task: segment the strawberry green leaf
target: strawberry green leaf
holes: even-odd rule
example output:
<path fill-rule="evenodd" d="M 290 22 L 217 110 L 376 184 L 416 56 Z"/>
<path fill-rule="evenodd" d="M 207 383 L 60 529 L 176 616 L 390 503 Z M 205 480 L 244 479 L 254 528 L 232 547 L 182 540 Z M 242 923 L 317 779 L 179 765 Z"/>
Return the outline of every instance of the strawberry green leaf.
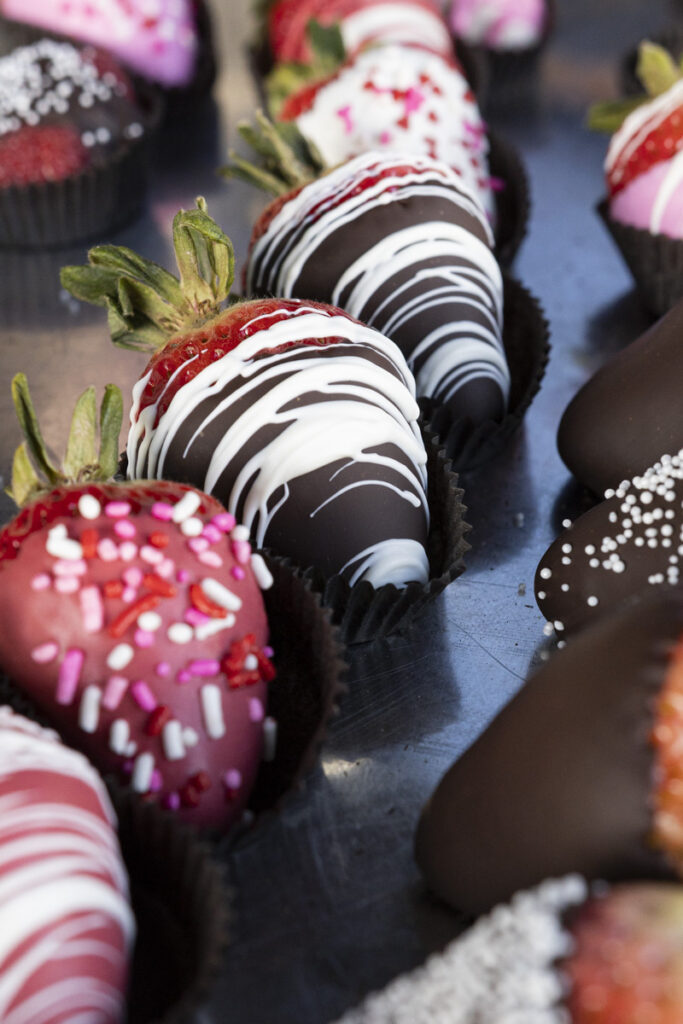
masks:
<path fill-rule="evenodd" d="M 42 487 L 40 479 L 29 457 L 26 444 L 23 444 L 16 450 L 13 461 L 11 479 L 11 487 L 5 490 L 9 497 L 20 507 L 26 504 L 35 495 L 41 491 Z"/>
<path fill-rule="evenodd" d="M 332 73 L 344 62 L 347 55 L 340 26 L 337 22 L 325 27 L 313 18 L 308 22 L 306 32 L 308 41 L 314 56 L 314 63 Z"/>
<path fill-rule="evenodd" d="M 286 100 L 295 93 L 316 82 L 321 81 L 335 74 L 346 59 L 346 53 L 339 25 L 323 26 L 311 19 L 307 27 L 307 36 L 313 52 L 313 59 L 307 63 L 285 62 L 277 63 L 266 79 L 265 88 L 269 113 L 273 118 L 277 118 Z"/>
<path fill-rule="evenodd" d="M 95 465 L 97 460 L 97 410 L 95 388 L 91 386 L 85 390 L 78 400 L 74 409 L 63 467 L 64 472 L 69 479 L 78 480 L 84 470 L 92 469 Z"/>
<path fill-rule="evenodd" d="M 109 383 L 106 387 L 100 410 L 100 444 L 98 462 L 102 479 L 108 480 L 115 475 L 118 465 L 118 449 L 119 439 L 123 418 L 123 401 L 120 389 Z"/>
<path fill-rule="evenodd" d="M 183 295 L 192 308 L 200 315 L 208 315 L 213 312 L 228 298 L 234 278 L 234 252 L 231 241 L 207 213 L 205 199 L 198 197 L 196 210 L 178 212 L 174 220 L 173 229 L 174 248 L 180 273 L 180 284 Z"/>
<path fill-rule="evenodd" d="M 30 453 L 40 471 L 43 472 L 50 484 L 54 485 L 60 482 L 63 478 L 50 459 L 40 429 L 32 401 L 26 376 L 22 373 L 18 373 L 12 380 L 11 390 L 16 413 Z"/>
<path fill-rule="evenodd" d="M 587 119 L 587 125 L 592 130 L 608 134 L 612 134 L 620 128 L 626 118 L 632 111 L 645 104 L 649 100 L 645 95 L 626 99 L 595 104 L 590 108 Z"/>
<path fill-rule="evenodd" d="M 636 73 L 650 99 L 667 92 L 681 77 L 681 71 L 671 55 L 665 48 L 649 41 L 643 41 L 639 47 Z"/>
<path fill-rule="evenodd" d="M 290 191 L 315 179 L 325 170 L 324 162 L 315 146 L 308 142 L 293 122 L 274 123 L 259 109 L 256 114 L 256 126 L 244 121 L 238 124 L 238 130 L 241 136 L 260 158 L 259 163 L 254 164 L 236 155 L 234 151 L 230 152 L 231 163 L 218 172 L 225 177 L 239 178 L 275 196 L 283 195 Z"/>

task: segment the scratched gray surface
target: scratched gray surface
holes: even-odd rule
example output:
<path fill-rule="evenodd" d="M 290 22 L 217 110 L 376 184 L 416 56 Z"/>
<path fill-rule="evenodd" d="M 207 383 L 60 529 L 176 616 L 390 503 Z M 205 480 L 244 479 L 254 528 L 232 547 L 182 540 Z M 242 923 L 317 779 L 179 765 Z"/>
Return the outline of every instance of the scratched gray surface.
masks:
<path fill-rule="evenodd" d="M 457 932 L 461 922 L 428 898 L 412 860 L 412 836 L 419 809 L 442 774 L 516 690 L 541 651 L 543 623 L 532 598 L 535 563 L 579 499 L 557 455 L 553 441 L 560 413 L 578 386 L 608 356 L 637 335 L 647 324 L 626 272 L 592 209 L 601 192 L 605 139 L 590 136 L 580 125 L 587 103 L 614 92 L 617 56 L 642 36 L 663 26 L 681 10 L 672 0 L 559 0 L 558 26 L 543 69 L 541 102 L 524 116 L 495 122 L 521 148 L 530 173 L 533 201 L 532 227 L 517 264 L 517 274 L 542 300 L 552 325 L 553 354 L 547 377 L 518 441 L 492 464 L 464 479 L 473 547 L 466 572 L 409 635 L 352 652 L 351 691 L 325 746 L 321 767 L 278 819 L 268 822 L 232 851 L 223 851 L 236 892 L 234 940 L 224 973 L 202 1024 L 324 1024 L 403 970 L 413 967 Z M 58 441 L 65 436 L 70 406 L 81 388 L 115 379 L 127 393 L 143 365 L 142 357 L 110 347 L 101 314 L 60 299 L 57 267 L 84 258 L 83 246 L 65 253 L 31 256 L 0 254 L 0 472 L 6 480 L 17 437 L 7 386 L 15 371 L 27 370 L 47 433 Z M 212 173 L 233 137 L 235 120 L 253 111 L 254 95 L 241 47 L 248 34 L 248 0 L 213 0 L 216 30 L 225 57 L 214 104 L 187 123 L 180 123 L 157 160 L 153 196 L 144 220 L 110 240 L 131 245 L 168 266 L 170 223 L 175 209 L 203 193 L 243 258 L 253 220 L 263 203 L 244 186 L 222 184 Z M 0 519 L 9 518 L 11 505 L 0 498 Z"/>

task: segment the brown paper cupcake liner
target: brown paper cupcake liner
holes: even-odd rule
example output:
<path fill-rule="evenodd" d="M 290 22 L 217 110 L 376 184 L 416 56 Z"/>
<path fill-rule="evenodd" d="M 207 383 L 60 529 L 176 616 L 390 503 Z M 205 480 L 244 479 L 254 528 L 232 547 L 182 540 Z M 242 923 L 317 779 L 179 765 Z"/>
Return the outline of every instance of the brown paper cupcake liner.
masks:
<path fill-rule="evenodd" d="M 620 92 L 625 96 L 633 96 L 644 95 L 644 88 L 636 73 L 638 57 L 638 46 L 634 46 L 622 59 L 619 72 Z M 671 24 L 661 31 L 646 37 L 652 42 L 662 46 L 671 53 L 675 61 L 679 62 L 683 54 L 683 27 Z"/>
<path fill-rule="evenodd" d="M 221 968 L 228 941 L 230 901 L 222 869 L 192 831 L 153 804 L 142 802 L 132 794 L 110 785 L 110 793 L 118 819 L 118 835 L 130 882 L 131 900 L 137 927 L 137 937 L 133 957 L 126 1024 L 191 1024 L 205 1001 Z"/>
<path fill-rule="evenodd" d="M 514 146 L 493 131 L 489 135 L 489 167 L 491 176 L 498 179 L 503 183 L 503 187 L 495 193 L 496 212 L 495 241 L 495 254 L 500 264 L 507 268 L 512 264 L 526 235 L 530 213 L 530 195 L 528 177 L 522 160 Z"/>
<path fill-rule="evenodd" d="M 390 584 L 375 589 L 367 580 L 351 585 L 340 574 L 326 579 L 317 569 L 299 570 L 302 576 L 320 595 L 323 606 L 330 611 L 332 621 L 338 628 L 341 639 L 348 645 L 370 641 L 404 631 L 424 609 L 454 580 L 464 571 L 463 557 L 470 546 L 464 538 L 470 527 L 465 521 L 466 507 L 462 504 L 463 490 L 459 488 L 457 475 L 451 470 L 450 462 L 431 430 L 423 426 L 422 430 L 428 457 L 428 500 L 431 519 L 427 550 L 430 568 L 430 580 L 425 584 L 411 583 L 403 589 Z M 273 563 L 285 561 L 271 555 Z"/>
<path fill-rule="evenodd" d="M 340 700 L 347 688 L 343 679 L 346 669 L 339 632 L 331 621 L 331 610 L 322 606 L 321 595 L 315 591 L 310 580 L 287 560 L 266 555 L 274 580 L 272 588 L 263 592 L 269 623 L 269 642 L 273 647 L 276 678 L 269 686 L 268 713 L 278 723 L 274 760 L 262 763 L 249 803 L 248 823 L 252 824 L 253 817 L 280 807 L 287 796 L 301 787 L 303 779 L 316 763 L 330 720 L 337 713 Z M 42 713 L 28 696 L 4 674 L 0 672 L 0 702 L 42 725 L 59 731 L 58 724 Z M 106 777 L 109 783 L 123 790 L 121 783 L 112 775 Z M 131 797 L 143 803 L 145 798 Z"/>
<path fill-rule="evenodd" d="M 423 399 L 423 410 L 431 428 L 439 437 L 456 469 L 461 472 L 480 466 L 499 454 L 519 428 L 526 412 L 539 389 L 544 375 L 550 352 L 549 326 L 538 300 L 518 281 L 504 274 L 504 310 L 503 341 L 511 376 L 511 386 L 508 413 L 500 423 L 490 420 L 473 428 L 469 421 L 454 418 L 452 411 L 445 405 L 437 406 Z"/>
<path fill-rule="evenodd" d="M 683 297 L 683 241 L 623 224 L 610 216 L 608 200 L 603 200 L 597 205 L 597 210 L 634 279 L 639 294 L 645 306 L 657 317 L 661 316 Z"/>
<path fill-rule="evenodd" d="M 160 120 L 163 104 L 159 92 L 137 79 L 135 85 L 143 116 L 145 131 L 139 139 L 128 140 L 102 167 L 94 167 L 61 181 L 0 188 L 0 248 L 22 249 L 66 246 L 73 243 L 95 239 L 132 221 L 139 215 L 145 200 L 149 159 L 155 133 Z"/>

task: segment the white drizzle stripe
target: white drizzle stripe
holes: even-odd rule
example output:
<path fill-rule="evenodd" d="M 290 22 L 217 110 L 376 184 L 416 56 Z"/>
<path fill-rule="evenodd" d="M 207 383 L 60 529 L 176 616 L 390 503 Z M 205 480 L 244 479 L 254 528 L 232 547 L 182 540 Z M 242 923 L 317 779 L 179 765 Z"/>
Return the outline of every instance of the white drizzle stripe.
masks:
<path fill-rule="evenodd" d="M 211 493 L 250 440 L 265 425 L 279 427 L 278 433 L 238 472 L 225 505 L 247 525 L 257 546 L 267 542 L 267 531 L 280 505 L 288 499 L 288 482 L 343 459 L 374 465 L 405 479 L 405 487 L 397 493 L 415 507 L 421 507 L 428 522 L 426 494 L 426 454 L 417 423 L 419 410 L 414 397 L 414 379 L 398 347 L 381 334 L 340 314 L 333 314 L 303 305 L 272 326 L 258 331 L 234 350 L 208 366 L 177 391 L 155 427 L 158 406 L 165 394 L 159 395 L 155 404 L 139 409 L 147 378 L 136 384 L 128 444 L 129 474 L 132 478 L 163 476 L 165 459 L 177 432 L 198 407 L 208 400 L 210 411 L 198 424 L 182 456 L 190 459 L 193 442 L 199 439 L 219 416 L 222 432 L 200 486 Z M 335 336 L 345 340 L 334 348 L 335 359 L 311 345 L 294 346 L 284 351 L 272 351 L 293 342 Z M 392 445 L 408 464 L 395 455 L 378 455 L 371 449 Z M 415 579 L 425 580 L 422 557 L 405 582 Z M 294 404 L 302 394 L 323 396 L 325 400 Z M 233 419 L 231 409 L 246 397 L 241 415 Z M 282 500 L 275 506 L 274 495 L 280 491 Z M 256 390 L 264 391 L 257 399 L 251 397 Z"/>
<path fill-rule="evenodd" d="M 127 882 L 113 828 L 114 818 L 104 787 L 87 760 L 61 744 L 54 735 L 0 707 L 0 963 L 13 956 L 12 965 L 0 972 L 0 1018 L 7 1024 L 35 1024 L 62 1009 L 70 1021 L 100 1019 L 115 1020 L 122 1016 L 126 950 L 132 941 L 135 926 L 127 899 Z M 45 981 L 44 965 L 60 960 L 59 981 Z M 87 957 L 87 976 L 83 975 L 82 957 Z"/>
<path fill-rule="evenodd" d="M 452 52 L 452 43 L 446 23 L 436 10 L 430 11 L 418 5 L 381 3 L 367 6 L 343 18 L 340 25 L 346 50 L 351 53 L 365 44 L 380 42 L 385 45 L 390 43 L 417 44 L 443 53 L 449 56 Z"/>
<path fill-rule="evenodd" d="M 652 208 L 650 223 L 650 231 L 654 233 L 660 233 L 661 225 L 668 205 L 683 182 L 683 150 L 680 150 L 672 160 L 668 161 L 668 168 L 655 197 Z"/>
<path fill-rule="evenodd" d="M 683 79 L 665 92 L 630 113 L 616 133 L 612 136 L 605 161 L 605 170 L 609 178 L 614 173 L 617 164 L 627 161 L 649 134 L 678 108 L 683 107 Z"/>

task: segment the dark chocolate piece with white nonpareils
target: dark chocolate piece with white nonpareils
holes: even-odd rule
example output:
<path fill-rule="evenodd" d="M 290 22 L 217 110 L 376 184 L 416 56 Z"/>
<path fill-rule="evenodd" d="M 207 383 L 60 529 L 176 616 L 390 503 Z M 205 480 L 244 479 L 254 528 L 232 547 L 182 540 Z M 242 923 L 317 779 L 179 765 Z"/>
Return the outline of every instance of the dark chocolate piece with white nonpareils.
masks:
<path fill-rule="evenodd" d="M 673 454 L 683 447 L 683 404 L 680 393 L 683 376 L 683 302 L 679 302 L 658 322 L 604 366 L 582 387 L 565 411 L 558 432 L 558 449 L 565 463 L 578 479 L 596 493 L 602 494 L 609 488 L 614 488 L 656 462 L 665 453 Z"/>
<path fill-rule="evenodd" d="M 683 631 L 683 597 L 679 590 L 653 593 L 601 621 L 575 639 L 537 673 L 447 773 L 424 809 L 417 834 L 417 859 L 432 890 L 457 909 L 476 915 L 522 888 L 573 870 L 591 879 L 657 878 L 673 875 L 666 858 L 652 847 L 655 747 L 648 742 L 655 720 L 656 701 L 664 684 L 671 654 Z"/>

